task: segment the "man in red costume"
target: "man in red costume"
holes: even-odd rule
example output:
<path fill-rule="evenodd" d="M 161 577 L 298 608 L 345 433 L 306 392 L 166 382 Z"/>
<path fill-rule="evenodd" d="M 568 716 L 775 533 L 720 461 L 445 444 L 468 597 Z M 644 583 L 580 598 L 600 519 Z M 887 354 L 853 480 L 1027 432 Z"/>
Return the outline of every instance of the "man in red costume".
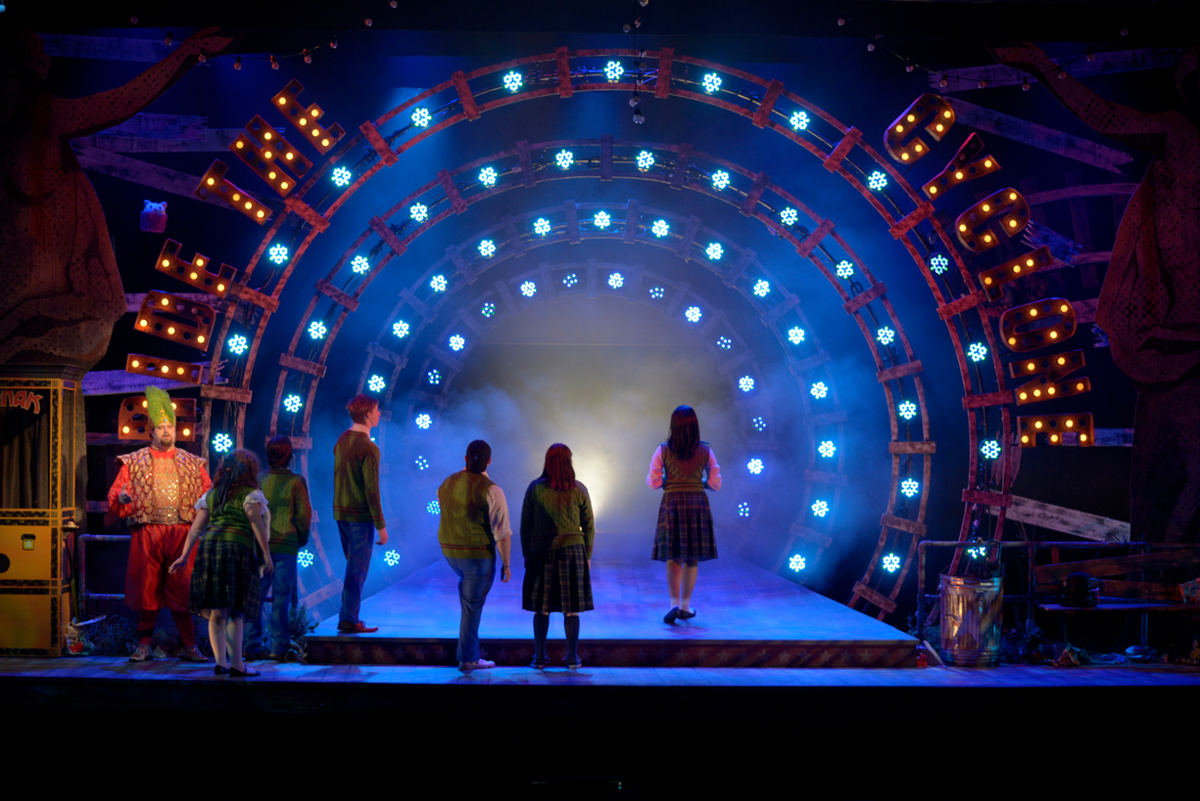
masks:
<path fill-rule="evenodd" d="M 117 458 L 123 463 L 119 474 L 108 495 L 109 508 L 115 514 L 130 521 L 131 540 L 125 592 L 126 605 L 138 613 L 138 646 L 130 657 L 131 662 L 153 659 L 151 640 L 160 609 L 165 606 L 170 610 L 183 641 L 183 647 L 178 653 L 179 659 L 196 662 L 208 661 L 196 648 L 193 618 L 188 609 L 194 550 L 184 569 L 170 575 L 167 569 L 182 553 L 182 547 L 195 516 L 194 504 L 212 485 L 205 460 L 175 447 L 175 413 L 169 397 L 163 390 L 150 386 L 146 390 L 149 419 L 153 426 L 150 446 Z"/>

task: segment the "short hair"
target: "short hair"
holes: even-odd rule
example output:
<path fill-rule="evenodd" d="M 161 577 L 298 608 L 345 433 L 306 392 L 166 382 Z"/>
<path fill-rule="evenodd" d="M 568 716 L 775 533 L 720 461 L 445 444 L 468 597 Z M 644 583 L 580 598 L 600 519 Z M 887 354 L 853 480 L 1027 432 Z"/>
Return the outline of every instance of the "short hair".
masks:
<path fill-rule="evenodd" d="M 490 446 L 486 441 L 480 440 L 475 440 L 468 445 L 466 453 L 467 461 L 467 471 L 476 474 L 480 474 L 485 471 L 491 459 L 491 450 Z"/>
<path fill-rule="evenodd" d="M 271 438 L 266 445 L 266 451 L 269 467 L 273 469 L 280 469 L 287 468 L 292 460 L 293 448 L 290 439 L 286 436 L 279 435 Z"/>
<path fill-rule="evenodd" d="M 567 491 L 575 488 L 575 474 L 572 463 L 572 453 L 566 445 L 557 443 L 550 446 L 545 457 L 543 473 L 541 478 L 546 480 L 547 487 L 557 491 Z"/>
<path fill-rule="evenodd" d="M 368 416 L 378 405 L 377 399 L 365 394 L 358 394 L 347 403 L 345 408 L 350 415 L 354 423 L 361 424 L 365 424 Z"/>

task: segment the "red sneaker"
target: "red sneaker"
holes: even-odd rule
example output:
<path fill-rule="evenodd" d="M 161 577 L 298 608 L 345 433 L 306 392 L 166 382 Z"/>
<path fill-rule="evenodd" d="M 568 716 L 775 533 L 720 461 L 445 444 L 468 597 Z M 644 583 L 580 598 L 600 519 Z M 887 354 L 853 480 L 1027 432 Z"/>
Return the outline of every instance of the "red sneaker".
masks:
<path fill-rule="evenodd" d="M 344 621 L 338 623 L 338 633 L 353 633 L 358 634 L 373 633 L 378 631 L 378 627 L 368 627 L 360 621 L 355 623 L 351 623 Z"/>

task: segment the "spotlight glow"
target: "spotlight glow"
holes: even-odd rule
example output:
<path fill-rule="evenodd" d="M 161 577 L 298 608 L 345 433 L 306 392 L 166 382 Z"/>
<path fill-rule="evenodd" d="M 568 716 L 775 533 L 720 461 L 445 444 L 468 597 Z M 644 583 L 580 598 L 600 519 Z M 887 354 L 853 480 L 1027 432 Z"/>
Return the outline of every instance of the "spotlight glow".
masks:
<path fill-rule="evenodd" d="M 537 290 L 536 284 L 532 281 L 525 281 L 520 286 L 520 291 L 522 295 L 528 298 L 533 297 Z"/>
<path fill-rule="evenodd" d="M 328 331 L 326 325 L 321 321 L 312 321 L 308 327 L 308 333 L 310 337 L 315 340 L 323 339 Z"/>
<path fill-rule="evenodd" d="M 228 349 L 234 354 L 239 356 L 246 352 L 249 346 L 248 339 L 243 335 L 239 334 L 230 337 L 227 343 Z"/>
<path fill-rule="evenodd" d="M 987 347 L 981 343 L 975 342 L 977 343 L 971 343 L 968 348 L 968 355 L 972 362 L 981 362 L 987 357 L 988 351 Z"/>
<path fill-rule="evenodd" d="M 352 176 L 351 172 L 344 167 L 339 166 L 334 169 L 331 174 L 331 180 L 339 187 L 344 187 L 350 183 Z"/>
<path fill-rule="evenodd" d="M 480 242 L 478 249 L 481 255 L 486 258 L 492 257 L 496 251 L 496 246 L 493 240 L 485 239 Z"/>
<path fill-rule="evenodd" d="M 737 506 L 737 512 L 740 517 L 748 517 L 750 513 L 750 508 L 748 502 L 740 502 Z"/>
<path fill-rule="evenodd" d="M 665 293 L 665 289 L 661 286 L 657 286 L 650 289 L 649 293 L 652 299 L 662 299 Z"/>
<path fill-rule="evenodd" d="M 893 553 L 883 557 L 882 562 L 882 567 L 890 573 L 893 573 L 900 568 L 901 561 L 899 557 Z"/>
<path fill-rule="evenodd" d="M 769 282 L 763 279 L 758 279 L 753 287 L 753 294 L 761 298 L 766 296 L 770 291 L 770 286 Z"/>
<path fill-rule="evenodd" d="M 268 254 L 269 260 L 275 264 L 280 265 L 287 261 L 289 252 L 287 247 L 281 244 L 276 244 L 269 249 Z"/>
<path fill-rule="evenodd" d="M 796 572 L 804 570 L 806 566 L 806 561 L 804 557 L 798 554 L 797 554 L 790 557 L 789 562 L 789 568 Z"/>
<path fill-rule="evenodd" d="M 618 61 L 609 61 L 605 68 L 605 74 L 607 82 L 612 83 L 618 83 L 625 70 Z"/>
<path fill-rule="evenodd" d="M 711 180 L 714 188 L 720 191 L 720 190 L 726 189 L 730 182 L 730 176 L 728 172 L 722 170 L 718 170 L 712 174 Z"/>
<path fill-rule="evenodd" d="M 505 89 L 512 93 L 517 92 L 521 87 L 523 83 L 523 78 L 521 74 L 515 71 L 511 71 L 503 76 L 503 82 Z"/>
<path fill-rule="evenodd" d="M 786 226 L 793 226 L 798 220 L 798 212 L 794 208 L 786 207 L 780 213 L 780 221 Z"/>
<path fill-rule="evenodd" d="M 639 171 L 645 172 L 651 169 L 655 163 L 655 158 L 652 152 L 642 150 L 636 158 L 636 165 Z"/>
<path fill-rule="evenodd" d="M 437 292 L 444 292 L 448 287 L 448 282 L 444 275 L 440 274 L 433 276 L 429 284 L 433 290 Z"/>
<path fill-rule="evenodd" d="M 377 374 L 373 374 L 368 381 L 368 388 L 373 392 L 377 393 L 381 391 L 386 387 L 386 383 L 383 377 Z"/>
<path fill-rule="evenodd" d="M 533 227 L 534 233 L 540 236 L 544 236 L 551 231 L 551 224 L 546 218 L 538 218 L 534 223 Z"/>
<path fill-rule="evenodd" d="M 826 397 L 828 393 L 828 388 L 824 382 L 816 382 L 811 386 L 810 391 L 811 395 L 816 399 L 822 399 Z"/>
<path fill-rule="evenodd" d="M 829 506 L 827 502 L 823 500 L 818 500 L 812 504 L 811 509 L 814 514 L 818 517 L 824 518 L 829 513 Z"/>
<path fill-rule="evenodd" d="M 821 442 L 818 449 L 821 456 L 825 458 L 832 458 L 837 449 L 833 442 L 827 440 Z"/>
<path fill-rule="evenodd" d="M 578 282 L 578 277 L 576 273 L 571 273 L 564 277 L 563 282 L 566 287 L 574 287 Z"/>
<path fill-rule="evenodd" d="M 911 498 L 919 492 L 919 482 L 912 478 L 908 478 L 901 482 L 900 489 L 902 493 L 906 497 Z"/>
<path fill-rule="evenodd" d="M 754 389 L 755 383 L 753 378 L 747 375 L 740 378 L 739 377 L 738 384 L 739 389 L 744 392 L 749 392 Z"/>
<path fill-rule="evenodd" d="M 393 334 L 398 338 L 403 339 L 409 334 L 410 328 L 406 322 L 402 321 L 396 321 L 392 327 Z"/>
<path fill-rule="evenodd" d="M 313 564 L 315 559 L 314 554 L 305 548 L 304 550 L 300 550 L 297 556 L 297 560 L 300 565 L 305 568 L 309 567 Z"/>
<path fill-rule="evenodd" d="M 764 468 L 764 465 L 761 459 L 756 458 L 750 460 L 747 464 L 747 468 L 750 473 L 756 475 L 761 474 Z"/>
<path fill-rule="evenodd" d="M 419 128 L 425 128 L 431 123 L 431 114 L 427 108 L 420 107 L 413 110 L 410 118 L 413 125 Z"/>
<path fill-rule="evenodd" d="M 303 404 L 302 398 L 297 394 L 290 394 L 284 399 L 283 404 L 284 408 L 290 413 L 294 414 L 299 411 Z"/>
<path fill-rule="evenodd" d="M 602 230 L 608 228 L 611 224 L 611 217 L 606 211 L 599 211 L 594 215 L 593 222 L 595 227 Z"/>
<path fill-rule="evenodd" d="M 762 432 L 767 428 L 765 420 L 760 415 L 752 419 L 752 425 L 756 431 Z"/>
<path fill-rule="evenodd" d="M 731 339 L 725 336 L 722 336 L 717 339 L 717 345 L 720 349 L 727 350 L 731 349 L 732 345 Z"/>
<path fill-rule="evenodd" d="M 918 410 L 916 405 L 913 401 L 905 400 L 898 405 L 898 415 L 905 420 L 911 420 L 916 414 Z"/>
<path fill-rule="evenodd" d="M 895 340 L 895 331 L 886 325 L 877 330 L 877 340 L 883 345 L 889 345 Z"/>
<path fill-rule="evenodd" d="M 495 313 L 496 308 L 494 303 L 490 302 L 485 302 L 481 308 L 480 313 L 486 318 L 492 317 Z"/>
<path fill-rule="evenodd" d="M 440 506 L 439 501 L 435 500 L 431 501 L 427 504 L 427 511 L 431 514 L 436 515 L 440 515 Z"/>
<path fill-rule="evenodd" d="M 624 281 L 622 274 L 618 272 L 613 272 L 608 279 L 608 285 L 614 289 L 622 288 Z"/>
<path fill-rule="evenodd" d="M 497 180 L 497 171 L 492 167 L 488 166 L 481 170 L 478 177 L 479 182 L 488 187 L 494 186 Z"/>
<path fill-rule="evenodd" d="M 705 92 L 711 94 L 719 90 L 723 80 L 715 73 L 708 73 L 703 76 L 702 82 Z"/>
<path fill-rule="evenodd" d="M 651 230 L 654 236 L 660 238 L 667 236 L 669 232 L 669 225 L 664 219 L 659 219 L 653 223 Z"/>
<path fill-rule="evenodd" d="M 414 465 L 420 470 L 425 470 L 429 468 L 430 464 L 428 460 L 423 456 L 418 455 L 414 461 Z"/>
<path fill-rule="evenodd" d="M 384 561 L 389 567 L 394 566 L 399 563 L 400 559 L 399 554 L 393 549 L 389 549 L 384 556 Z"/>
<path fill-rule="evenodd" d="M 868 185 L 871 190 L 877 191 L 883 189 L 888 184 L 887 176 L 882 172 L 877 170 L 872 172 L 868 179 Z"/>
<path fill-rule="evenodd" d="M 558 152 L 555 157 L 556 164 L 560 169 L 565 170 L 569 169 L 574 161 L 572 152 L 564 149 Z"/>
<path fill-rule="evenodd" d="M 809 117 L 805 111 L 797 111 L 790 117 L 790 123 L 794 130 L 797 131 L 805 130 L 808 126 L 809 122 Z"/>
<path fill-rule="evenodd" d="M 430 385 L 439 385 L 441 378 L 440 373 L 437 369 L 433 369 L 427 372 L 427 380 Z"/>
<path fill-rule="evenodd" d="M 360 255 L 354 258 L 351 263 L 351 268 L 354 273 L 361 275 L 369 271 L 370 267 L 368 259 Z"/>
<path fill-rule="evenodd" d="M 456 352 L 460 351 L 466 346 L 465 338 L 460 335 L 455 334 L 450 337 L 448 341 L 448 344 L 451 349 Z"/>
<path fill-rule="evenodd" d="M 415 203 L 410 208 L 410 216 L 415 222 L 420 223 L 426 220 L 428 216 L 428 209 L 423 203 Z"/>
<path fill-rule="evenodd" d="M 949 262 L 948 258 L 941 254 L 936 254 L 930 258 L 929 263 L 930 270 L 938 275 L 942 275 L 948 270 Z"/>
<path fill-rule="evenodd" d="M 214 436 L 212 443 L 213 450 L 218 453 L 225 453 L 231 450 L 234 443 L 230 436 L 225 433 L 219 433 Z"/>
<path fill-rule="evenodd" d="M 688 322 L 696 323 L 702 318 L 702 311 L 697 306 L 689 306 L 685 312 L 685 317 Z"/>
<path fill-rule="evenodd" d="M 432 419 L 430 415 L 426 413 L 421 413 L 415 417 L 414 421 L 417 427 L 422 430 L 426 430 L 429 429 L 432 423 Z"/>
<path fill-rule="evenodd" d="M 850 278 L 854 273 L 853 264 L 847 260 L 841 260 L 836 267 L 836 273 L 839 278 L 846 279 Z"/>
<path fill-rule="evenodd" d="M 992 460 L 998 458 L 1001 452 L 1001 446 L 999 442 L 995 440 L 985 440 L 980 447 L 981 454 L 986 458 Z"/>
<path fill-rule="evenodd" d="M 787 335 L 790 342 L 795 345 L 801 344 L 805 339 L 805 331 L 798 327 L 794 327 L 789 330 Z"/>
<path fill-rule="evenodd" d="M 708 245 L 705 252 L 709 259 L 714 261 L 722 259 L 723 254 L 723 248 L 719 243 L 713 242 Z"/>

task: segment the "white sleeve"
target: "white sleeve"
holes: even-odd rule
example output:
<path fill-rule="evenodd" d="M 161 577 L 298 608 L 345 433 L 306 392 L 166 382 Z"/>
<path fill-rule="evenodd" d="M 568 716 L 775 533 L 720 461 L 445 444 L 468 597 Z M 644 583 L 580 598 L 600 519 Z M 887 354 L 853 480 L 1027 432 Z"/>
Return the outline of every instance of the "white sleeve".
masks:
<path fill-rule="evenodd" d="M 194 506 L 194 510 L 207 510 L 207 493 L 202 493 L 199 497 Z"/>
<path fill-rule="evenodd" d="M 649 487 L 653 489 L 658 489 L 662 487 L 663 482 L 662 478 L 663 470 L 662 445 L 659 445 L 652 457 L 646 482 Z"/>
<path fill-rule="evenodd" d="M 248 494 L 243 503 L 243 510 L 248 512 L 250 506 L 258 506 L 263 518 L 265 528 L 269 535 L 271 527 L 271 515 L 268 502 L 261 490 L 257 489 Z"/>
<path fill-rule="evenodd" d="M 706 467 L 708 475 L 707 480 L 708 488 L 714 491 L 720 490 L 721 484 L 720 469 L 712 450 L 710 447 L 708 461 Z"/>
<path fill-rule="evenodd" d="M 492 484 L 487 493 L 490 522 L 493 536 L 496 541 L 507 538 L 512 535 L 506 498 L 502 489 L 496 484 Z"/>

